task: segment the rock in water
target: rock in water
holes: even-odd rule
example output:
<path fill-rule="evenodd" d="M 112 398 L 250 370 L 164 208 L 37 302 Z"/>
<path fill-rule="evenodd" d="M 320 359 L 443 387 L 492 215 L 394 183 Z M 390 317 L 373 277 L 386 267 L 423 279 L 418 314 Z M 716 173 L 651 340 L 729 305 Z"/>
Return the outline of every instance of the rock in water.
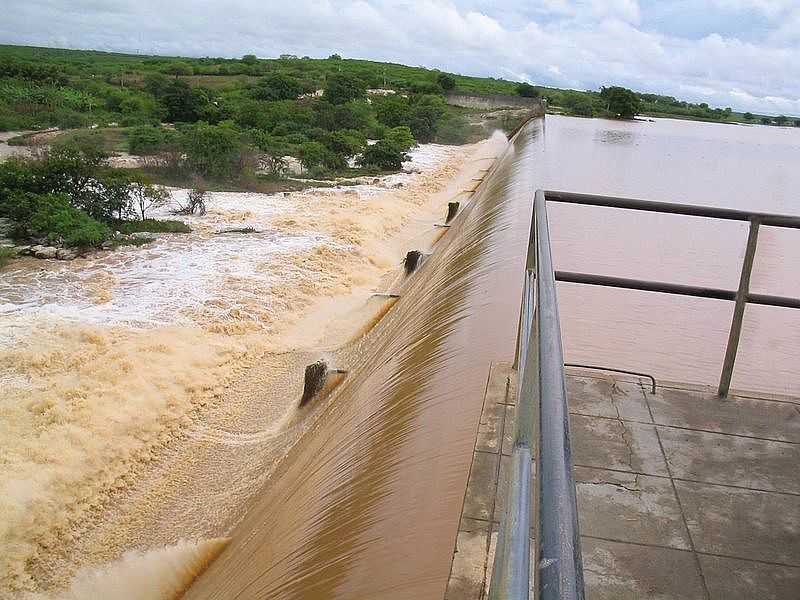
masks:
<path fill-rule="evenodd" d="M 413 250 L 408 252 L 404 260 L 404 265 L 406 274 L 412 273 L 417 267 L 419 263 L 422 256 L 422 252 L 417 250 Z"/>
<path fill-rule="evenodd" d="M 446 218 L 445 222 L 448 223 L 455 217 L 459 209 L 460 203 L 458 202 L 448 202 L 448 209 Z"/>
<path fill-rule="evenodd" d="M 320 360 L 307 366 L 305 370 L 305 378 L 303 394 L 300 403 L 301 407 L 305 405 L 321 391 L 324 386 L 326 380 L 328 369 L 327 365 L 323 360 Z"/>

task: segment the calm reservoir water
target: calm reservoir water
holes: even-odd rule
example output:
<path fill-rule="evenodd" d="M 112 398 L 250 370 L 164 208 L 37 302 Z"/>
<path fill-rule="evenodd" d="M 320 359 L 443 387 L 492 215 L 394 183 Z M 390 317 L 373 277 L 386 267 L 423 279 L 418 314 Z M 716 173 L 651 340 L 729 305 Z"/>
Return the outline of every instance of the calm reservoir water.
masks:
<path fill-rule="evenodd" d="M 666 120 L 630 122 L 548 116 L 536 141 L 535 181 L 542 188 L 800 215 L 800 130 L 759 126 L 742 126 Z M 719 377 L 734 303 L 720 301 L 561 283 L 559 295 L 566 361 L 645 371 L 667 380 L 715 384 Z M 747 223 L 552 203 L 549 210 L 554 259 L 556 269 L 736 289 L 747 236 Z M 732 387 L 799 395 L 800 385 L 795 376 L 800 348 L 800 311 L 751 305 L 746 308 L 744 326 Z M 753 292 L 800 297 L 800 231 L 762 226 L 751 286 Z"/>

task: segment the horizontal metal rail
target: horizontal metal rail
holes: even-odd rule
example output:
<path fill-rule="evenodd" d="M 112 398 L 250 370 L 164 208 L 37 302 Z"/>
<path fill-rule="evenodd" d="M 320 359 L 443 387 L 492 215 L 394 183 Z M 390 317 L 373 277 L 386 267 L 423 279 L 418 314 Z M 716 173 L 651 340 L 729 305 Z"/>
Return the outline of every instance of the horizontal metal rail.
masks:
<path fill-rule="evenodd" d="M 577 283 L 733 301 L 735 305 L 718 388 L 718 396 L 723 397 L 728 396 L 739 344 L 745 311 L 747 304 L 756 304 L 783 308 L 800 309 L 800 299 L 764 294 L 750 294 L 750 280 L 756 253 L 759 229 L 764 226 L 800 229 L 800 217 L 704 206 L 681 204 L 556 191 L 548 191 L 544 193 L 547 201 L 699 217 L 748 222 L 749 226 L 747 242 L 737 290 L 729 290 L 581 273 L 558 271 L 555 276 L 558 281 Z"/>
<path fill-rule="evenodd" d="M 556 281 L 646 291 L 732 301 L 736 301 L 737 291 L 685 285 L 601 275 L 561 271 L 555 271 Z M 771 295 L 747 293 L 747 303 L 761 305 L 796 309 L 800 308 L 800 299 Z"/>
<path fill-rule="evenodd" d="M 750 222 L 754 220 L 765 226 L 769 226 L 800 229 L 800 217 L 791 215 L 784 215 L 736 210 L 732 209 L 654 201 L 558 191 L 545 191 L 547 202 L 556 202 L 652 212 Z"/>

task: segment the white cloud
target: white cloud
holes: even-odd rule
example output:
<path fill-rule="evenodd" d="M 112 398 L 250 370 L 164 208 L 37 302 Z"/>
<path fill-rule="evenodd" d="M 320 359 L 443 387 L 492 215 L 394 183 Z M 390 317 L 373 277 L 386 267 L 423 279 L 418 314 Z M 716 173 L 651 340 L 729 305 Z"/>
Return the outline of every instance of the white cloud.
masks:
<path fill-rule="evenodd" d="M 711 0 L 727 10 L 757 10 L 766 15 L 783 14 L 758 43 L 743 41 L 722 31 L 696 39 L 678 37 L 640 26 L 647 12 L 634 0 L 547 0 L 532 5 L 521 0 L 454 2 L 446 0 L 296 0 L 290 3 L 270 0 L 241 0 L 234 5 L 210 1 L 174 0 L 167 2 L 152 0 L 73 0 L 68 4 L 58 0 L 6 0 L 5 16 L 0 25 L 0 42 L 204 56 L 240 56 L 248 52 L 267 57 L 285 53 L 324 56 L 336 51 L 347 56 L 425 65 L 468 74 L 512 77 L 538 83 L 593 90 L 604 84 L 616 84 L 744 110 L 800 113 L 800 15 L 789 0 Z"/>

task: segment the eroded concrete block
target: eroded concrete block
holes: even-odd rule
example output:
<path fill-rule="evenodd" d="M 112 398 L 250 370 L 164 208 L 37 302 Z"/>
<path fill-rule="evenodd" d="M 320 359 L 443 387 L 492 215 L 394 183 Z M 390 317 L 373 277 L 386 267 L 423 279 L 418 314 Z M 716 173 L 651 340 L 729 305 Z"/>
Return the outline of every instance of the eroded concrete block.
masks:
<path fill-rule="evenodd" d="M 566 378 L 567 393 L 570 411 L 582 414 L 647 422 L 651 422 L 650 414 L 646 404 L 643 390 L 641 386 L 635 383 L 618 381 L 611 377 L 607 378 L 570 376 Z"/>
<path fill-rule="evenodd" d="M 664 476 L 668 475 L 654 426 L 627 422 L 613 419 L 572 415 L 570 419 L 573 459 L 574 464 L 578 465 L 612 469 Z"/>

